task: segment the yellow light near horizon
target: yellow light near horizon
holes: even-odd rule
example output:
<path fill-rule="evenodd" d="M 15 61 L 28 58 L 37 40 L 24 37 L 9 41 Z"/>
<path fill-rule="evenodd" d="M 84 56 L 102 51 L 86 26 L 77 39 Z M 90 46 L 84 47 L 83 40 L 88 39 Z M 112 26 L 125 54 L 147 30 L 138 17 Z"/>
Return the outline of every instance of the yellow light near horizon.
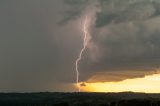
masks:
<path fill-rule="evenodd" d="M 130 91 L 137 92 L 154 93 L 160 93 L 160 74 L 156 74 L 148 76 L 147 76 L 143 78 L 141 78 L 129 79 L 117 82 L 104 82 L 90 83 L 86 83 L 86 86 L 82 87 L 81 88 L 82 91 L 91 92 L 121 92 Z"/>

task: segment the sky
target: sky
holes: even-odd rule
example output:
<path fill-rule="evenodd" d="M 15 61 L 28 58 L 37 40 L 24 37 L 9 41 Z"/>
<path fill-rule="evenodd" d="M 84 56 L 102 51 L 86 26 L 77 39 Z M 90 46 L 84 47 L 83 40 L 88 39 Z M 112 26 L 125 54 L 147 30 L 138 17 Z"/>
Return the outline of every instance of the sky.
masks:
<path fill-rule="evenodd" d="M 87 16 L 90 21 L 88 30 L 90 39 L 89 39 L 87 47 L 83 54 L 82 59 L 79 65 L 79 80 L 83 91 L 106 92 L 133 91 L 140 92 L 160 92 L 157 90 L 160 86 L 156 86 L 160 81 L 159 77 L 160 51 L 160 0 L 1 0 L 0 3 L 0 77 L 0 92 L 35 92 L 44 91 L 72 92 L 77 91 L 76 80 L 75 62 L 83 45 L 83 33 L 82 28 L 85 17 Z M 122 89 L 122 82 L 126 86 L 131 86 L 127 89 Z M 145 91 L 145 89 L 153 85 L 153 87 Z M 139 85 L 144 85 L 140 89 Z"/>

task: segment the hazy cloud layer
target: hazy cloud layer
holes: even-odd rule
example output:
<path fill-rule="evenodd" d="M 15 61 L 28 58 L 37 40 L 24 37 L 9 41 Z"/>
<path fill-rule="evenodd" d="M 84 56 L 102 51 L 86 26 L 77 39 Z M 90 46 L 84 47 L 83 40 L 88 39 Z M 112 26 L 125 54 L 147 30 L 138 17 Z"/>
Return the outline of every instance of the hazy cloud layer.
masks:
<path fill-rule="evenodd" d="M 74 29 L 74 25 L 68 25 L 68 27 L 61 27 L 59 28 L 57 24 L 63 16 L 62 12 L 63 13 L 66 8 L 62 0 L 50 0 L 46 1 L 40 0 L 33 0 L 35 1 L 30 0 L 24 1 L 26 0 L 13 0 L 15 1 L 5 0 L 7 1 L 0 1 L 3 2 L 0 7 L 0 12 L 1 16 L 0 21 L 0 40 L 1 44 L 0 46 L 1 50 L 0 55 L 0 91 L 41 91 L 54 90 L 57 86 L 57 82 L 59 85 L 63 82 L 73 82 L 74 78 L 74 72 L 72 66 L 74 59 L 74 54 L 77 53 L 75 48 L 78 45 L 72 40 L 77 39 L 74 32 L 65 33 L 69 30 Z M 62 73 L 69 73 L 67 75 Z M 75 47 L 71 45 L 75 44 Z"/>

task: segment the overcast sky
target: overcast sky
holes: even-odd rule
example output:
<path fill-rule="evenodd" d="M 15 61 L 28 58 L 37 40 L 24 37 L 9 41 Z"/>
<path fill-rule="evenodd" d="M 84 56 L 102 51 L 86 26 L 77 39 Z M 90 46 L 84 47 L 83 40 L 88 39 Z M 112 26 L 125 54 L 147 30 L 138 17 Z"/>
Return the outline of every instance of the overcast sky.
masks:
<path fill-rule="evenodd" d="M 96 82 L 119 81 L 131 78 L 137 78 L 156 73 L 159 68 L 160 60 L 160 4 L 160 0 L 97 0 L 99 1 L 93 0 L 1 0 L 0 3 L 0 74 L 0 91 L 11 92 L 42 91 L 74 91 L 75 89 L 72 85 L 75 81 L 75 61 L 82 46 L 82 36 L 81 23 L 83 20 L 84 15 L 94 12 L 94 16 L 90 17 L 91 20 L 94 20 L 90 30 L 91 39 L 80 64 L 80 81 L 85 82 Z M 88 8 L 93 4 L 97 4 L 92 9 Z"/>

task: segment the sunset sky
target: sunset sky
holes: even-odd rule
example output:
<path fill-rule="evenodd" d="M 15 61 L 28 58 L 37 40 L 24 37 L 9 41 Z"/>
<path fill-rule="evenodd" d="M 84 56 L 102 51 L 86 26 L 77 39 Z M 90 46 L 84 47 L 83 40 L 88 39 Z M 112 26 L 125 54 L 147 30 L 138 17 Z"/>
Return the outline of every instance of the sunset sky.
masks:
<path fill-rule="evenodd" d="M 75 62 L 83 45 L 83 26 L 86 15 L 88 18 L 88 26 L 87 30 L 89 39 L 81 60 L 79 64 L 79 84 L 81 87 L 81 91 L 86 92 L 116 92 L 131 91 L 135 92 L 160 93 L 160 0 L 0 0 L 0 78 L 0 92 L 37 92 L 41 91 L 60 92 L 73 92 L 77 91 L 76 79 Z"/>

